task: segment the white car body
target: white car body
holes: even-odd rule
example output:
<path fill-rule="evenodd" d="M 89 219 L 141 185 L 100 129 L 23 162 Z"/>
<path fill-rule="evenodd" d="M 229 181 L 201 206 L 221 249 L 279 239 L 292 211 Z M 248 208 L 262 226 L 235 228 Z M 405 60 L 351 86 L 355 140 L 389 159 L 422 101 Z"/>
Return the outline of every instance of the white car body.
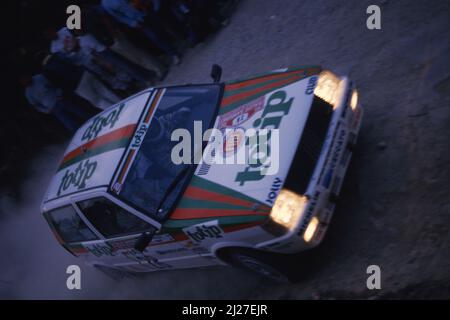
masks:
<path fill-rule="evenodd" d="M 220 130 L 230 127 L 248 129 L 267 120 L 277 124 L 280 137 L 278 170 L 276 174 L 258 177 L 259 181 L 242 176 L 255 169 L 248 169 L 246 164 L 206 165 L 203 161 L 196 167 L 191 180 L 167 218 L 159 220 L 128 201 L 120 195 L 131 166 L 135 161 L 158 106 L 171 89 L 148 89 L 106 110 L 85 124 L 75 135 L 49 187 L 41 208 L 60 243 L 73 254 L 86 260 L 88 264 L 129 272 L 145 272 L 169 269 L 200 267 L 226 263 L 219 254 L 221 250 L 229 248 L 250 248 L 267 252 L 294 253 L 314 247 L 322 241 L 334 210 L 333 198 L 339 194 L 360 127 L 363 110 L 357 101 L 357 91 L 346 77 L 340 78 L 316 66 L 275 71 L 266 75 L 222 85 L 218 112 L 213 119 L 213 127 Z M 143 232 L 108 237 L 89 219 L 79 203 L 102 198 L 158 230 L 142 253 L 135 249 L 135 243 Z M 320 102 L 332 109 L 319 149 L 315 150 L 313 166 L 302 194 L 296 193 L 293 168 L 304 133 L 311 109 L 319 99 L 317 95 L 322 95 Z M 49 213 L 66 207 L 88 230 L 90 240 L 69 242 L 61 238 Z M 273 212 L 287 210 L 280 201 L 280 192 L 290 201 L 297 204 L 288 225 L 279 225 L 276 214 L 283 218 L 286 213 Z M 267 111 L 271 104 L 278 110 L 271 114 Z M 285 113 L 282 104 L 290 102 Z"/>

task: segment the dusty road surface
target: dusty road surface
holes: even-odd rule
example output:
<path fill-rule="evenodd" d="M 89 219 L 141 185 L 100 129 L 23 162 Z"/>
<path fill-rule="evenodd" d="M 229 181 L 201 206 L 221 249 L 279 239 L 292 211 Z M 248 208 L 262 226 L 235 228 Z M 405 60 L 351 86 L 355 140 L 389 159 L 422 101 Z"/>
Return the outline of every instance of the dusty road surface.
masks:
<path fill-rule="evenodd" d="M 11 298 L 167 298 L 183 299 L 258 298 L 267 299 L 352 298 L 387 297 L 392 298 L 450 298 L 450 62 L 450 3 L 446 1 L 379 1 L 382 12 L 382 30 L 369 31 L 366 27 L 366 7 L 374 1 L 288 0 L 244 0 L 239 5 L 228 26 L 204 43 L 187 52 L 180 66 L 172 69 L 164 84 L 208 82 L 211 63 L 220 63 L 224 69 L 224 79 L 228 80 L 291 65 L 318 64 L 354 79 L 360 88 L 360 97 L 366 111 L 359 142 L 342 193 L 342 198 L 325 241 L 315 250 L 292 258 L 293 268 L 298 268 L 299 282 L 288 285 L 277 285 L 242 271 L 224 267 L 155 273 L 143 279 L 114 282 L 89 267 L 82 268 L 82 291 L 67 291 L 65 267 L 78 261 L 59 247 L 38 211 L 40 201 L 64 146 L 55 146 L 42 151 L 42 155 L 30 162 L 29 179 L 23 183 L 23 200 L 19 203 L 6 199 L 1 200 L 1 208 L 8 218 L 0 225 L 0 245 L 2 256 L 0 270 L 0 296 Z M 366 268 L 371 264 L 379 265 L 382 272 L 382 290 L 374 292 L 366 288 Z"/>

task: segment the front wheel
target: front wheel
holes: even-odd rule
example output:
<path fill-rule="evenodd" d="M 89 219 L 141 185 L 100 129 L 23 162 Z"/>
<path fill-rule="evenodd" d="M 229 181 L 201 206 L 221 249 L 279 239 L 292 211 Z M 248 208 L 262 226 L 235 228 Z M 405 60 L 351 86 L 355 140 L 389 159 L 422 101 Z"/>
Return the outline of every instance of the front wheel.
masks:
<path fill-rule="evenodd" d="M 274 254 L 248 249 L 242 249 L 239 248 L 235 249 L 231 249 L 227 255 L 231 264 L 236 267 L 246 269 L 259 274 L 277 283 L 291 283 L 289 275 L 286 271 L 281 262 L 278 261 L 276 254 Z"/>

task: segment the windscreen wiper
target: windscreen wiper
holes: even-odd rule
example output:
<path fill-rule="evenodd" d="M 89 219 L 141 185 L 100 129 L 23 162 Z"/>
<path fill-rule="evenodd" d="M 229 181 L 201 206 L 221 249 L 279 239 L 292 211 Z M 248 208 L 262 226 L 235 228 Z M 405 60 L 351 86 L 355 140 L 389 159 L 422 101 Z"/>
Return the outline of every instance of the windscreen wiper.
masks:
<path fill-rule="evenodd" d="M 183 180 L 188 172 L 190 172 L 192 165 L 186 165 L 186 167 L 181 170 L 175 177 L 169 185 L 164 195 L 158 205 L 157 210 L 157 215 L 158 215 L 163 212 L 163 211 L 162 207 L 169 196 L 179 184 L 179 182 Z"/>
<path fill-rule="evenodd" d="M 159 203 L 157 207 L 156 214 L 158 217 L 163 211 L 162 206 L 173 191 L 179 183 L 181 181 L 194 165 L 195 161 L 193 160 L 197 157 L 194 155 L 196 154 L 192 155 L 189 164 L 186 164 L 186 167 L 181 170 L 175 177 L 168 187 L 164 195 Z M 201 151 L 202 153 L 203 151 L 206 146 L 208 142 L 204 140 Z"/>

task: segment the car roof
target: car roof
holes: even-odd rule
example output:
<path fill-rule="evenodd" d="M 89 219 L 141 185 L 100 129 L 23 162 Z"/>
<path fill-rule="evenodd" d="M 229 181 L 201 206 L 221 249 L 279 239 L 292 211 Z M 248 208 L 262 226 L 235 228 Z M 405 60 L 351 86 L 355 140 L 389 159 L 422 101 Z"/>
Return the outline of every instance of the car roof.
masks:
<path fill-rule="evenodd" d="M 150 89 L 139 93 L 108 108 L 88 121 L 78 129 L 65 152 L 46 192 L 43 202 L 45 203 L 88 190 L 109 186 L 117 167 L 121 162 L 126 149 L 133 137 L 137 124 L 143 115 L 143 110 L 149 110 L 148 106 L 156 90 Z"/>

